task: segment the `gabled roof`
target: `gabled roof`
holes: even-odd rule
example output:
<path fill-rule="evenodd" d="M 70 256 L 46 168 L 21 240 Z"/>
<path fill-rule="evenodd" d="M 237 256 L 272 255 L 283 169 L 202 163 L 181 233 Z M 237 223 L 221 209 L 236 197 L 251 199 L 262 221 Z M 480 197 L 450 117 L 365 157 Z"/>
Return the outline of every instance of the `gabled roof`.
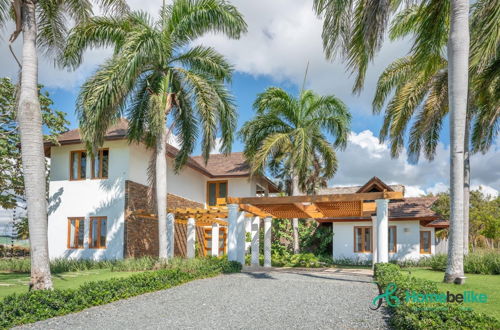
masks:
<path fill-rule="evenodd" d="M 394 191 L 391 187 L 386 184 L 381 180 L 378 177 L 374 176 L 366 183 L 357 190 L 356 193 L 373 192 L 380 192 L 385 190 L 390 191 Z"/>

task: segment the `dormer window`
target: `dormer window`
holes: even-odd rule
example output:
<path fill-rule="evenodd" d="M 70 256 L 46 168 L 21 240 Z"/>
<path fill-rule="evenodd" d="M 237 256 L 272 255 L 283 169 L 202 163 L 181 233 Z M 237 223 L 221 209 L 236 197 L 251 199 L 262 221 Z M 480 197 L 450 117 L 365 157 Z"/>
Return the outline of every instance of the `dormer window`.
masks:
<path fill-rule="evenodd" d="M 86 177 L 86 175 L 87 153 L 84 151 L 71 151 L 70 156 L 70 180 L 84 180 Z"/>
<path fill-rule="evenodd" d="M 109 149 L 99 149 L 97 153 L 96 152 L 96 157 L 93 157 L 92 166 L 92 179 L 104 179 L 108 178 L 109 153 Z"/>

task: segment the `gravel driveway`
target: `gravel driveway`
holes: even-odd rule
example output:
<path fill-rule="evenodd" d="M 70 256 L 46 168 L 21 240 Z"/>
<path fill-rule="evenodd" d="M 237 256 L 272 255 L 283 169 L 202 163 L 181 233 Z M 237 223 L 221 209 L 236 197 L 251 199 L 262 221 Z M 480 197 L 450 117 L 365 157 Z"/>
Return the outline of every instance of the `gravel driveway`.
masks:
<path fill-rule="evenodd" d="M 234 329 L 259 329 L 320 328 L 324 329 L 387 328 L 386 317 L 384 310 L 372 311 L 368 308 L 370 302 L 377 294 L 376 286 L 372 283 L 372 278 L 358 271 L 334 270 L 292 270 L 283 269 L 268 271 L 251 271 L 195 281 L 167 290 L 151 293 L 101 306 L 91 308 L 81 312 L 28 325 L 23 328 L 50 329 Z"/>

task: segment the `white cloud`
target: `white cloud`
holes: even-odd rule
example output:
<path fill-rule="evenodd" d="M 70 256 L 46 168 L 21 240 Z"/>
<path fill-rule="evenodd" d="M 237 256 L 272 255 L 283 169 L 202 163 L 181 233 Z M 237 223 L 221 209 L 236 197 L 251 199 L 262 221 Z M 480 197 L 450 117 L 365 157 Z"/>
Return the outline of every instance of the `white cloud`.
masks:
<path fill-rule="evenodd" d="M 412 164 L 407 161 L 407 154 L 405 149 L 399 158 L 393 160 L 390 156 L 390 149 L 386 143 L 380 144 L 378 139 L 369 129 L 359 133 L 351 132 L 348 145 L 345 151 L 338 151 L 339 170 L 330 184 L 337 185 L 361 185 L 368 181 L 372 176 L 376 176 L 389 184 L 399 183 L 406 185 L 406 196 L 417 196 L 429 193 L 436 193 L 448 191 L 449 187 L 449 149 L 442 144 L 438 145 L 435 159 L 431 162 L 423 159 L 417 164 Z M 472 188 L 482 187 L 483 191 L 491 195 L 497 194 L 500 189 L 500 176 L 498 169 L 500 162 L 500 138 L 492 148 L 494 150 L 485 155 L 479 154 L 473 155 L 471 159 L 472 174 L 471 178 Z"/>
<path fill-rule="evenodd" d="M 315 90 L 320 93 L 332 93 L 340 97 L 355 111 L 367 113 L 371 112 L 371 100 L 376 81 L 383 68 L 393 60 L 404 55 L 408 48 L 408 42 L 404 41 L 393 43 L 386 42 L 384 46 L 368 70 L 364 92 L 358 97 L 352 94 L 353 79 L 346 71 L 345 66 L 339 59 L 331 63 L 325 60 L 321 39 L 322 21 L 316 17 L 312 9 L 312 2 L 307 0 L 300 1 L 280 0 L 267 1 L 263 0 L 246 1 L 242 0 L 234 0 L 233 2 L 243 14 L 248 25 L 248 33 L 239 40 L 230 40 L 220 35 L 209 35 L 198 41 L 207 45 L 211 45 L 228 57 L 238 71 L 254 75 L 266 75 L 278 82 L 289 82 L 301 86 L 307 62 L 310 62 L 307 87 Z"/>
<path fill-rule="evenodd" d="M 368 71 L 364 92 L 358 97 L 351 94 L 353 80 L 345 70 L 345 65 L 338 60 L 331 64 L 325 60 L 321 40 L 322 21 L 313 13 L 311 0 L 275 0 L 271 1 L 259 0 L 233 0 L 232 2 L 243 14 L 248 25 L 249 32 L 239 40 L 232 40 L 220 35 L 208 35 L 195 42 L 212 46 L 225 55 L 238 71 L 256 76 L 265 75 L 276 81 L 301 85 L 306 65 L 309 60 L 308 86 L 321 93 L 332 93 L 342 98 L 354 110 L 369 114 L 373 89 L 377 78 L 382 69 L 394 59 L 405 54 L 408 42 L 386 43 Z M 91 50 L 85 56 L 83 65 L 74 72 L 56 69 L 51 61 L 40 58 L 40 82 L 47 86 L 69 90 L 75 90 L 97 67 L 101 63 L 110 55 L 110 49 Z M 0 76 L 17 77 L 17 65 L 8 50 L 7 43 L 2 41 L 0 49 Z M 133 9 L 146 11 L 154 17 L 158 14 L 161 2 L 157 0 L 128 0 Z M 21 56 L 21 38 L 18 38 L 14 46 L 17 55 Z M 6 40 L 13 26 L 6 28 L 1 36 Z"/>

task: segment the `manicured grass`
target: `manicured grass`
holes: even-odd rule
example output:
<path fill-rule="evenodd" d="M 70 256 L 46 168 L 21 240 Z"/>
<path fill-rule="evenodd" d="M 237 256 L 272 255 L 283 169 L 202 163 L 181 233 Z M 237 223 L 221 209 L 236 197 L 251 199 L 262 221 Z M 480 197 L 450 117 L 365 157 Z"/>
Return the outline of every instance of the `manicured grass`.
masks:
<path fill-rule="evenodd" d="M 137 274 L 139 272 L 113 272 L 109 269 L 94 269 L 85 271 L 58 273 L 60 274 L 53 274 L 52 276 L 54 288 L 61 289 L 66 289 L 70 288 L 74 289 L 86 282 L 110 279 L 111 278 L 120 278 L 127 277 L 133 274 Z M 0 299 L 12 293 L 23 293 L 28 292 L 29 274 L 23 273 L 18 273 L 0 272 Z"/>
<path fill-rule="evenodd" d="M 439 290 L 443 292 L 449 291 L 452 293 L 461 293 L 464 291 L 474 291 L 474 293 L 483 293 L 488 295 L 488 303 L 472 303 L 464 304 L 468 307 L 472 308 L 474 311 L 484 313 L 500 320 L 500 275 L 488 275 L 466 274 L 466 284 L 462 285 L 459 285 L 443 283 L 444 272 L 425 269 L 410 268 L 412 269 L 403 269 L 402 272 L 411 272 L 411 275 L 416 277 L 426 279 L 435 282 L 438 286 Z"/>

